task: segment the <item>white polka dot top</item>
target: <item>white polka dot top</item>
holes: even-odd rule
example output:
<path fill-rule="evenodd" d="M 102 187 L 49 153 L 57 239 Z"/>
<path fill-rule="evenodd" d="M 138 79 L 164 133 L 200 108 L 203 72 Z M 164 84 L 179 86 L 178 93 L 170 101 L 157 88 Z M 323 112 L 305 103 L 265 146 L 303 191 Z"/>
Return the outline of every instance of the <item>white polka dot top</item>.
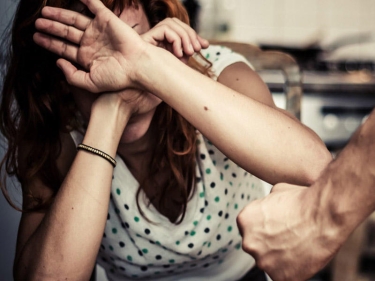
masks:
<path fill-rule="evenodd" d="M 246 172 L 230 160 L 198 132 L 198 149 L 196 170 L 197 184 L 197 189 L 193 197 L 188 203 L 185 217 L 181 224 L 175 225 L 159 213 L 152 205 L 148 206 L 144 193 L 140 197 L 139 203 L 148 221 L 139 212 L 136 202 L 136 194 L 139 184 L 130 172 L 121 158 L 116 156 L 117 165 L 114 170 L 111 195 L 107 221 L 97 261 L 105 270 L 109 281 L 138 280 L 158 280 L 175 281 L 210 280 L 221 281 L 239 280 L 254 264 L 253 258 L 244 252 L 241 247 L 241 238 L 236 223 L 236 218 L 241 209 L 251 201 L 264 196 L 263 186 L 259 179 Z M 233 53 L 228 49 L 217 46 L 213 46 L 204 52 L 204 56 L 213 60 L 215 75 L 219 75 L 218 69 L 222 69 L 220 56 L 223 55 L 227 66 L 232 63 L 244 59 Z M 73 140 L 78 144 L 82 139 L 82 135 L 72 131 Z M 230 56 L 234 60 L 229 60 L 226 56 Z"/>

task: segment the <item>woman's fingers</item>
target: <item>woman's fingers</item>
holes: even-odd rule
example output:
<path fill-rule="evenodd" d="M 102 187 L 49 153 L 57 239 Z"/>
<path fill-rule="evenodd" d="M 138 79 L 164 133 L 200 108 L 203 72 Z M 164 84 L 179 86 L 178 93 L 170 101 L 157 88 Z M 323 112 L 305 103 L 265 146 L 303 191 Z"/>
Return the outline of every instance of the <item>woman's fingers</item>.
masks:
<path fill-rule="evenodd" d="M 209 41 L 205 39 L 198 35 L 197 36 L 198 40 L 203 50 L 204 49 L 205 49 L 209 47 Z"/>
<path fill-rule="evenodd" d="M 198 36 L 196 32 L 191 27 L 180 20 L 176 18 L 172 18 L 171 20 L 178 26 L 185 32 L 188 37 L 187 39 L 193 48 L 196 53 L 202 49 L 201 43 L 198 39 Z"/>
<path fill-rule="evenodd" d="M 40 31 L 50 34 L 54 36 L 62 38 L 70 42 L 77 44 L 79 44 L 84 33 L 83 31 L 76 28 L 75 27 L 66 25 L 59 22 L 53 21 L 48 19 L 40 18 L 38 19 L 37 19 L 35 23 L 35 27 Z"/>
<path fill-rule="evenodd" d="M 142 35 L 144 40 L 150 43 L 156 44 L 165 41 L 173 47 L 165 46 L 168 50 L 172 49 L 172 53 L 176 56 L 180 58 L 184 56 L 190 56 L 204 48 L 208 48 L 208 41 L 198 36 L 194 30 L 189 26 L 176 18 L 167 18 L 159 23 L 153 28 L 148 32 Z"/>
<path fill-rule="evenodd" d="M 174 21 L 183 28 L 188 35 L 193 46 L 195 51 L 197 52 L 201 50 L 202 48 L 204 49 L 208 47 L 209 46 L 209 42 L 205 39 L 199 36 L 194 29 L 191 28 L 191 27 L 180 20 L 176 18 L 173 18 Z"/>
<path fill-rule="evenodd" d="M 158 27 L 163 29 L 164 36 L 166 41 L 171 44 L 172 53 L 177 57 L 181 57 L 185 54 L 189 54 L 194 51 L 192 47 L 188 50 L 189 46 L 185 39 L 180 35 L 174 30 L 169 27 L 169 26 L 166 25 Z M 168 46 L 167 49 L 171 49 Z"/>
<path fill-rule="evenodd" d="M 107 9 L 103 3 L 101 1 L 97 0 L 81 0 L 81 2 L 85 4 L 91 12 L 95 15 L 100 11 L 104 9 L 104 10 Z"/>
<path fill-rule="evenodd" d="M 69 10 L 58 8 L 47 6 L 42 9 L 42 16 L 51 20 L 55 21 L 71 26 L 73 26 L 78 29 L 82 31 L 86 30 L 87 26 L 91 23 L 92 19 L 77 12 Z"/>
<path fill-rule="evenodd" d="M 168 18 L 158 24 L 167 28 L 168 28 L 170 36 L 173 31 L 180 40 L 173 41 L 174 49 L 178 49 L 178 47 L 182 48 L 183 53 L 190 56 L 195 52 L 201 50 L 200 45 L 197 41 L 196 34 L 194 30 L 184 23 L 179 20 L 175 18 Z M 173 42 L 167 40 L 171 43 Z"/>
<path fill-rule="evenodd" d="M 61 59 L 57 60 L 57 66 L 61 69 L 65 76 L 67 81 L 69 84 L 77 87 L 83 89 L 90 91 L 92 93 L 96 93 L 100 92 L 98 88 L 93 82 L 90 77 L 90 74 L 81 70 L 78 70 L 73 64 L 68 61 L 64 59 Z"/>
<path fill-rule="evenodd" d="M 192 55 L 195 51 L 199 51 L 200 49 L 196 42 L 196 34 L 194 30 L 193 30 L 188 26 L 179 20 L 175 18 L 170 18 L 166 20 L 165 19 L 165 23 L 169 25 L 172 29 L 181 39 L 181 46 L 185 55 Z"/>
<path fill-rule="evenodd" d="M 37 33 L 34 34 L 33 38 L 35 43 L 48 50 L 68 60 L 73 62 L 77 62 L 77 56 L 78 50 L 77 46 L 68 43 L 58 39 L 52 37 L 48 35 L 37 32 Z"/>

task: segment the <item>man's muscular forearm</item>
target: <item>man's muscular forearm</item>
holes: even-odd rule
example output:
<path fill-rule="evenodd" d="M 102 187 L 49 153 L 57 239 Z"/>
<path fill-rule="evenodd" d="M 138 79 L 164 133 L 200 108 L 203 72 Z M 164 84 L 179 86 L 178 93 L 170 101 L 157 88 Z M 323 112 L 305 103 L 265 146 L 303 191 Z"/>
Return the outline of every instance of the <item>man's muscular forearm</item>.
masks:
<path fill-rule="evenodd" d="M 318 179 L 310 188 L 281 183 L 274 186 L 271 194 L 263 199 L 254 201 L 244 208 L 237 219 L 239 227 L 243 237 L 243 249 L 254 256 L 259 267 L 265 270 L 274 281 L 299 281 L 308 279 L 328 263 L 352 232 L 375 208 L 375 110 L 368 119 L 354 135 L 349 143 L 336 159 L 330 163 Z"/>
<path fill-rule="evenodd" d="M 367 217 L 375 210 L 375 113 L 375 109 L 367 120 L 353 136 L 349 143 L 336 159 L 327 168 L 316 182 L 312 185 L 311 190 L 320 199 L 320 203 L 328 211 L 327 215 L 331 218 L 333 224 L 340 228 L 340 236 L 343 236 L 345 240 L 352 231 Z"/>

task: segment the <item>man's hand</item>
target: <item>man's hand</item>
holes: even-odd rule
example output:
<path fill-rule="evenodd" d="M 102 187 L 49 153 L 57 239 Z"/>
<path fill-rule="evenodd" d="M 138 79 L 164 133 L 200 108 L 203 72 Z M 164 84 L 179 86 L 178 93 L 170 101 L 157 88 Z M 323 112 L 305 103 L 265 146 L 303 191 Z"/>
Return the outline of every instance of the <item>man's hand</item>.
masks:
<path fill-rule="evenodd" d="M 237 223 L 243 238 L 243 249 L 254 257 L 259 268 L 263 269 L 274 281 L 300 281 L 305 280 L 312 276 L 329 262 L 341 244 L 335 241 L 336 232 L 328 217 L 323 216 L 325 210 L 320 210 L 319 202 L 311 193 L 309 188 L 287 184 L 278 184 L 273 187 L 271 194 L 264 198 L 251 203 L 244 208 L 237 218 Z"/>

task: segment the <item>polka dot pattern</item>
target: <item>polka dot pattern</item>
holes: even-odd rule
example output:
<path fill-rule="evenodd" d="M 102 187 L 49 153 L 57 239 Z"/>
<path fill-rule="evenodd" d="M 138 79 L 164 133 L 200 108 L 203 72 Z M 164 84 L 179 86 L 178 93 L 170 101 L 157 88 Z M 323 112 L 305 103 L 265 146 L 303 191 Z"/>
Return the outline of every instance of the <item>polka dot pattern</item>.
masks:
<path fill-rule="evenodd" d="M 152 205 L 148 206 L 148 201 L 142 192 L 139 203 L 149 222 L 140 214 L 135 200 L 138 184 L 120 157 L 116 157 L 117 165 L 114 171 L 110 204 L 102 242 L 100 247 L 97 261 L 106 271 L 109 280 L 146 279 L 152 280 L 157 277 L 166 280 L 184 280 L 175 277 L 198 273 L 206 269 L 214 272 L 230 262 L 229 256 L 234 255 L 238 256 L 238 261 L 244 268 L 248 268 L 252 262 L 242 250 L 241 238 L 236 225 L 236 218 L 241 209 L 251 201 L 264 195 L 263 187 L 258 179 L 240 168 L 223 154 L 210 142 L 198 133 L 197 145 L 198 149 L 196 171 L 196 179 L 197 189 L 195 194 L 188 204 L 186 214 L 182 223 L 178 225 L 171 224 L 167 218 L 159 215 L 157 211 Z M 220 63 L 220 58 L 229 52 L 225 49 L 215 46 L 208 56 L 214 64 L 213 68 Z M 230 278 L 221 272 L 219 280 L 236 280 L 238 277 Z"/>

